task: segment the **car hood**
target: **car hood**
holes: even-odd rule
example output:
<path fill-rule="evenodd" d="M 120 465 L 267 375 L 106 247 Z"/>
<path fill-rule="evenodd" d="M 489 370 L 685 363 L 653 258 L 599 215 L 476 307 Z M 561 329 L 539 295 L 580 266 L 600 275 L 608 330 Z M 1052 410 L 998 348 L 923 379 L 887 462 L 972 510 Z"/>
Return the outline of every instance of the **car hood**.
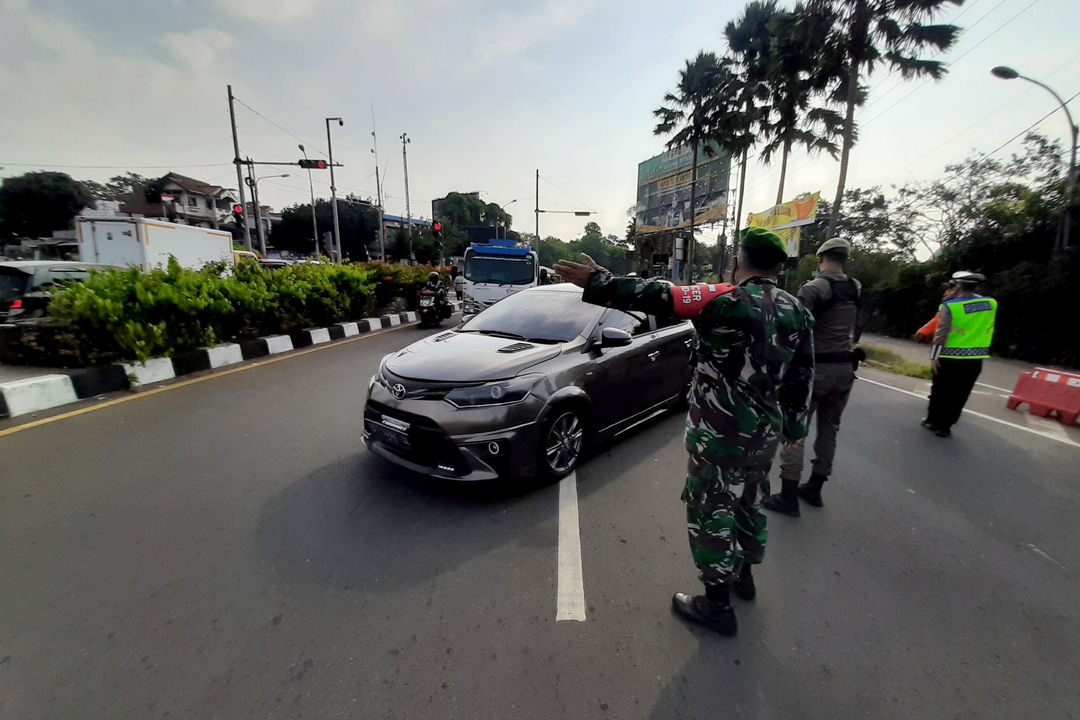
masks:
<path fill-rule="evenodd" d="M 445 332 L 419 341 L 388 357 L 385 366 L 388 371 L 402 378 L 443 382 L 479 382 L 511 378 L 532 366 L 558 356 L 562 350 L 562 344 L 547 344 L 527 343 L 513 339 L 476 333 Z M 519 344 L 521 349 L 506 351 Z"/>

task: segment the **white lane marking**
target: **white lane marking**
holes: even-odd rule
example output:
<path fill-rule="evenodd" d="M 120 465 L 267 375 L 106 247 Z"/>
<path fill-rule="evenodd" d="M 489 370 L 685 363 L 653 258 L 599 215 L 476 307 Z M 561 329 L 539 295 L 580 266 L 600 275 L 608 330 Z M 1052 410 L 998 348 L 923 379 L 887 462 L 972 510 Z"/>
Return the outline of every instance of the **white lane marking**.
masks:
<path fill-rule="evenodd" d="M 576 473 L 571 473 L 560 482 L 559 493 L 558 579 L 557 584 L 557 606 L 556 621 L 570 620 L 585 621 L 585 608 L 576 481 Z"/>
<path fill-rule="evenodd" d="M 1010 422 L 965 408 L 963 412 L 974 416 L 1033 434 L 1071 446 L 1080 448 L 1080 443 L 1065 437 L 1063 427 L 1060 435 Z M 925 395 L 862 377 L 857 377 L 861 381 L 918 398 L 922 400 L 927 400 Z"/>
<path fill-rule="evenodd" d="M 1055 559 L 1033 544 L 1029 543 L 1024 543 L 1023 546 L 1048 560 L 1064 570 L 1068 569 L 1061 563 Z"/>
<path fill-rule="evenodd" d="M 1004 388 L 980 382 L 977 381 L 975 384 L 984 387 L 1006 393 L 1011 393 L 1012 389 L 1008 388 Z"/>

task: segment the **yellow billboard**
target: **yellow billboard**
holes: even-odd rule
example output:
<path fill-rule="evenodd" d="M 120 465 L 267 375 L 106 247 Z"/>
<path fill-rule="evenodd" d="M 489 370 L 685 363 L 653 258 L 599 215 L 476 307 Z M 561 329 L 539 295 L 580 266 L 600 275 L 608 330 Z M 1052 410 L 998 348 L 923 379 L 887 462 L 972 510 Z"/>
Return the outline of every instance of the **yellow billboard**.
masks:
<path fill-rule="evenodd" d="M 802 194 L 791 201 L 774 206 L 763 213 L 748 213 L 748 225 L 766 228 L 778 234 L 787 246 L 789 257 L 797 257 L 799 252 L 799 227 L 815 223 L 820 192 Z"/>

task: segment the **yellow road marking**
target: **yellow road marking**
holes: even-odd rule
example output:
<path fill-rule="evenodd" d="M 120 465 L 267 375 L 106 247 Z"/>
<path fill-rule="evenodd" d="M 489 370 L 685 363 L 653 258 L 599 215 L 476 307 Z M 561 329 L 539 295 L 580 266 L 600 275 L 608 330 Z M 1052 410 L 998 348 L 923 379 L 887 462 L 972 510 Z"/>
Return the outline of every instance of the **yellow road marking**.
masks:
<path fill-rule="evenodd" d="M 310 353 L 377 336 L 404 327 L 409 327 L 415 323 L 411 323 L 369 332 L 352 338 L 346 338 L 329 343 L 317 345 L 284 355 L 256 360 L 249 365 L 233 368 L 212 374 L 186 380 L 119 398 L 5 429 L 0 431 L 0 438 L 24 430 L 45 425 L 57 421 L 147 397 L 160 393 L 217 378 L 305 355 Z"/>

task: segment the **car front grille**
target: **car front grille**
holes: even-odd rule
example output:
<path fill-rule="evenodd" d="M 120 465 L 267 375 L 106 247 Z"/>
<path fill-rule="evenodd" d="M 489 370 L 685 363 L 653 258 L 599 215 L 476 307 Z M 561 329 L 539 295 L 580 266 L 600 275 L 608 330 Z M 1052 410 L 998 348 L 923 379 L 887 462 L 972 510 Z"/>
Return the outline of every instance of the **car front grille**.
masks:
<path fill-rule="evenodd" d="M 383 428 L 388 427 L 384 422 L 388 418 L 409 424 L 408 438 L 410 449 L 406 450 L 388 443 L 383 443 L 387 448 L 404 459 L 430 467 L 443 469 L 450 468 L 457 474 L 464 475 L 469 471 L 469 465 L 464 456 L 437 423 L 428 418 L 388 407 L 376 401 L 369 400 L 365 408 L 365 429 L 371 433 L 373 424 Z"/>

